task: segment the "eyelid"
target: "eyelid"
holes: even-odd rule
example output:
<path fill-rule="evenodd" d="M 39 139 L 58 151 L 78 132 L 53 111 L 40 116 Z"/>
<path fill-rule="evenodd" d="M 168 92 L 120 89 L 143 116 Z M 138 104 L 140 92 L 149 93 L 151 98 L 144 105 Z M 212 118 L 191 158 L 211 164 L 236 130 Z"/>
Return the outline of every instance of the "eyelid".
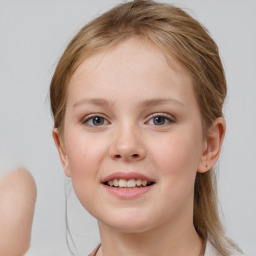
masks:
<path fill-rule="evenodd" d="M 99 117 L 103 118 L 107 121 L 108 125 L 110 122 L 109 122 L 107 117 L 103 114 L 99 113 L 92 113 L 94 114 L 89 114 L 85 116 L 82 120 L 82 123 L 85 124 L 91 119 L 95 117 Z"/>
<path fill-rule="evenodd" d="M 162 112 L 158 112 L 160 113 L 154 113 L 150 115 L 147 117 L 147 121 L 145 122 L 150 122 L 148 121 L 155 117 L 160 117 L 158 116 L 164 117 L 170 121 L 172 123 L 176 121 L 174 116 L 173 115 Z"/>
<path fill-rule="evenodd" d="M 147 119 L 146 123 L 150 121 L 152 118 L 160 116 L 165 118 L 169 120 L 171 123 L 175 122 L 175 119 L 173 115 L 161 112 L 157 112 L 159 113 L 154 113 L 148 116 Z M 100 113 L 92 113 L 94 114 L 89 114 L 85 116 L 82 120 L 82 123 L 85 124 L 91 119 L 95 117 L 99 117 L 104 118 L 107 122 L 109 124 L 111 123 L 109 122 L 107 117 L 104 114 Z"/>

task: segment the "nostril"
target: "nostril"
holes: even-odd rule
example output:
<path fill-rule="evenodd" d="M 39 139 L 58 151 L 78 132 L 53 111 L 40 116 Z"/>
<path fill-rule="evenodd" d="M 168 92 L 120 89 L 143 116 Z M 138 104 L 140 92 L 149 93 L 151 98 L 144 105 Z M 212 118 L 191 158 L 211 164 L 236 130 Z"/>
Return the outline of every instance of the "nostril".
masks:
<path fill-rule="evenodd" d="M 123 159 L 128 159 L 132 160 L 133 159 L 135 160 L 140 159 L 140 154 L 136 153 L 134 154 L 123 154 L 125 155 L 119 154 L 115 154 L 113 157 L 116 159 L 120 159 L 125 158 Z"/>

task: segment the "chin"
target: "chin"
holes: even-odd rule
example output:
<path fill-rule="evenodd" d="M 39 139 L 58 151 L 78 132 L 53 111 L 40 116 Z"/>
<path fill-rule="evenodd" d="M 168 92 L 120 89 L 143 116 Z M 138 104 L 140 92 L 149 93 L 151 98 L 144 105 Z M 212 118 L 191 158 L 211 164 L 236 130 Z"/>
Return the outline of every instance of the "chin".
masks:
<path fill-rule="evenodd" d="M 118 232 L 130 234 L 133 233 L 142 233 L 148 231 L 150 228 L 148 224 L 142 223 L 130 223 L 132 222 L 126 223 L 118 223 L 114 222 L 116 223 L 103 223 L 113 230 L 117 231 Z"/>
<path fill-rule="evenodd" d="M 128 212 L 116 214 L 112 214 L 108 216 L 104 214 L 104 218 L 102 218 L 96 217 L 99 221 L 113 230 L 124 233 L 138 233 L 145 232 L 154 227 L 153 226 L 151 222 L 149 217 L 148 219 L 145 215 L 143 217 L 142 213 L 137 213 L 139 212 L 133 213 L 128 211 Z"/>

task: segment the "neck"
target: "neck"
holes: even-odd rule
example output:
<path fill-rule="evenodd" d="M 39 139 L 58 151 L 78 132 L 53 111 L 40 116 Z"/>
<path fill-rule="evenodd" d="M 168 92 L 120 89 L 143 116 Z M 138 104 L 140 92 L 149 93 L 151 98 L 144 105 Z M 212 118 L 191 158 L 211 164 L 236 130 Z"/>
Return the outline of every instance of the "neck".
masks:
<path fill-rule="evenodd" d="M 100 222 L 99 221 L 99 226 L 101 238 L 101 246 L 96 256 L 131 256 L 129 255 L 138 256 L 156 256 L 154 255 L 168 256 L 172 255 L 179 256 L 200 256 L 202 249 L 202 242 L 195 230 L 193 225 L 184 225 L 184 223 L 176 223 L 170 226 L 165 224 L 165 225 L 144 232 L 136 233 L 124 233 L 113 229 Z"/>

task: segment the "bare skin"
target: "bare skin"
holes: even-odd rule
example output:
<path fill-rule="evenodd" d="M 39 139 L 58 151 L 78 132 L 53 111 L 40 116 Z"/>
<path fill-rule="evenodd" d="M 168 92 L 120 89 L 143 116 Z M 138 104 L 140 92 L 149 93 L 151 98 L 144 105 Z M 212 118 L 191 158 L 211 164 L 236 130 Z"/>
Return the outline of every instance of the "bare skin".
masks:
<path fill-rule="evenodd" d="M 30 244 L 31 228 L 33 219 L 36 196 L 36 186 L 33 178 L 29 172 L 23 168 L 19 168 L 0 177 L 0 247 L 0 255 L 11 256 L 20 256 L 25 254 L 28 249 Z"/>
<path fill-rule="evenodd" d="M 194 184 L 197 173 L 207 172 L 217 161 L 225 131 L 225 122 L 223 118 L 217 118 L 204 138 L 200 111 L 193 89 L 193 81 L 187 71 L 173 59 L 174 69 L 169 66 L 161 51 L 156 47 L 138 38 L 132 38 L 110 49 L 100 52 L 88 58 L 77 68 L 70 81 L 67 100 L 63 136 L 60 137 L 57 129 L 53 129 L 53 137 L 59 152 L 61 161 L 66 175 L 71 178 L 74 190 L 82 205 L 98 220 L 101 239 L 101 246 L 96 256 L 158 256 L 198 256 L 202 250 L 202 244 L 193 224 L 193 210 Z M 123 177 L 127 179 L 137 179 L 138 175 L 143 175 L 154 182 L 149 190 L 134 197 L 129 194 L 131 188 L 113 187 L 111 183 Z M 162 120 L 159 125 L 158 119 Z"/>

